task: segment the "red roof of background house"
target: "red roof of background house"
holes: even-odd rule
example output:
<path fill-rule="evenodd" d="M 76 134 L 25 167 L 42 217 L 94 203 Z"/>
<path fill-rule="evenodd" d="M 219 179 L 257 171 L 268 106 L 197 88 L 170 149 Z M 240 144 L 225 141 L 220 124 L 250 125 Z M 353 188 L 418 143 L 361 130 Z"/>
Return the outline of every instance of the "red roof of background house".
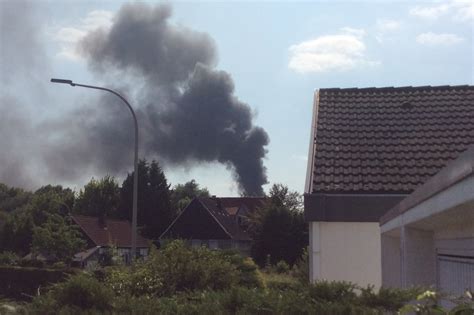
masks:
<path fill-rule="evenodd" d="M 216 200 L 220 206 L 224 209 L 231 215 L 235 215 L 240 207 L 244 204 L 250 212 L 254 212 L 257 208 L 262 206 L 267 198 L 263 197 L 218 197 L 220 198 L 214 197 L 209 198 L 215 200 Z"/>
<path fill-rule="evenodd" d="M 385 193 L 392 194 L 409 193 L 435 174 L 450 161 L 454 159 L 474 143 L 474 86 L 461 86 L 364 88 L 338 89 L 320 89 L 315 100 L 315 114 L 314 148 L 311 173 L 312 187 L 311 193 L 363 193 L 376 194 Z"/>
<path fill-rule="evenodd" d="M 112 244 L 118 247 L 131 247 L 131 233 L 132 231 L 130 222 L 126 220 L 106 219 L 106 225 L 100 224 L 99 219 L 95 217 L 79 215 L 72 215 L 71 217 L 75 223 L 79 226 L 85 235 L 97 246 L 109 246 Z M 137 234 L 137 247 L 148 247 L 148 240 Z"/>

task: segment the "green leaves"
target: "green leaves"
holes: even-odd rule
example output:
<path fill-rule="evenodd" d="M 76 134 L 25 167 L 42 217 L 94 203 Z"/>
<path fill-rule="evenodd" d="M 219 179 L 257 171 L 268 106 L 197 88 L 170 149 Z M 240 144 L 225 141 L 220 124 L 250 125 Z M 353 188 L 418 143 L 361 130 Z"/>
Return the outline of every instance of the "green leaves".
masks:
<path fill-rule="evenodd" d="M 159 237 L 175 217 L 176 213 L 170 203 L 171 193 L 165 175 L 156 160 L 149 163 L 145 160 L 140 160 L 138 168 L 138 225 L 143 226 L 143 232 L 144 236 L 155 239 Z M 132 217 L 133 183 L 133 173 L 130 173 L 124 181 L 121 190 L 121 204 L 119 208 L 120 216 L 131 221 Z"/>
<path fill-rule="evenodd" d="M 266 257 L 270 256 L 270 263 L 274 264 L 281 260 L 285 261 L 292 266 L 302 254 L 304 249 L 308 243 L 308 227 L 304 220 L 303 214 L 300 210 L 301 202 L 301 196 L 296 192 L 289 191 L 287 187 L 281 184 L 274 184 L 270 192 L 270 197 L 267 203 L 250 216 L 250 230 L 253 238 L 252 255 L 257 262 L 261 265 L 265 264 Z"/>
<path fill-rule="evenodd" d="M 120 188 L 114 177 L 106 176 L 98 181 L 92 178 L 90 182 L 86 184 L 77 197 L 74 206 L 74 211 L 75 213 L 99 217 L 97 216 L 117 217 L 118 215 L 117 211 L 120 204 Z"/>
<path fill-rule="evenodd" d="M 183 184 L 179 184 L 174 187 L 171 196 L 171 201 L 174 208 L 179 212 L 185 208 L 192 200 L 193 198 L 198 197 L 208 197 L 210 196 L 209 192 L 207 188 L 200 188 L 199 184 L 193 179 Z"/>
<path fill-rule="evenodd" d="M 85 248 L 86 243 L 81 237 L 80 233 L 76 226 L 72 226 L 65 221 L 63 217 L 54 214 L 49 216 L 46 222 L 41 226 L 36 226 L 33 230 L 32 248 L 33 252 L 37 254 L 41 253 L 51 257 L 55 260 L 60 261 L 70 262 L 74 254 Z"/>

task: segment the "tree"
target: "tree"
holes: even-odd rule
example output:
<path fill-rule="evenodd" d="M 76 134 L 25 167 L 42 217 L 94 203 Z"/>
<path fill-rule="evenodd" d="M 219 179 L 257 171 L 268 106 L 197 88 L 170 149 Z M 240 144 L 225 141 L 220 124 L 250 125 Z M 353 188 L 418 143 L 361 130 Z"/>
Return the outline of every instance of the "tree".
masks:
<path fill-rule="evenodd" d="M 281 260 L 293 265 L 302 254 L 305 248 L 308 244 L 308 228 L 301 210 L 301 196 L 296 192 L 292 192 L 285 186 L 281 184 L 274 184 L 270 191 L 270 197 L 264 206 L 258 209 L 250 218 L 250 226 L 249 230 L 253 237 L 252 256 L 262 266 L 266 261 L 268 255 L 270 258 L 270 262 L 274 264 Z"/>
<path fill-rule="evenodd" d="M 85 248 L 86 242 L 81 238 L 81 234 L 77 227 L 70 224 L 61 216 L 56 214 L 49 214 L 46 222 L 41 226 L 34 227 L 32 241 L 32 252 L 37 254 L 41 253 L 54 258 L 57 261 L 63 261 L 69 263 L 72 259 L 74 254 Z"/>
<path fill-rule="evenodd" d="M 210 197 L 210 194 L 207 188 L 200 188 L 198 183 L 193 179 L 183 184 L 179 184 L 174 187 L 171 196 L 171 202 L 174 209 L 179 212 L 185 208 L 192 200 L 193 198 L 198 197 Z"/>
<path fill-rule="evenodd" d="M 302 212 L 303 208 L 302 196 L 298 192 L 294 191 L 290 191 L 288 187 L 280 183 L 277 183 L 272 186 L 269 193 L 270 197 L 274 203 L 281 205 L 293 212 Z"/>
<path fill-rule="evenodd" d="M 57 214 L 63 216 L 69 215 L 73 207 L 75 198 L 74 192 L 68 188 L 64 188 L 59 185 L 55 186 L 47 185 L 40 188 L 34 193 L 30 203 L 27 205 L 26 210 L 31 214 L 35 225 L 39 226 L 46 222 L 49 214 Z"/>
<path fill-rule="evenodd" d="M 106 176 L 98 181 L 92 178 L 90 182 L 86 184 L 79 194 L 75 201 L 73 209 L 75 213 L 99 217 L 118 217 L 118 208 L 120 204 L 120 188 L 114 177 Z"/>
<path fill-rule="evenodd" d="M 144 228 L 142 230 L 144 235 L 150 238 L 158 238 L 161 234 L 168 226 L 174 218 L 176 213 L 171 205 L 170 198 L 171 196 L 170 187 L 162 170 L 157 161 L 153 160 L 150 164 L 145 160 L 140 160 L 138 167 L 138 207 L 137 220 L 138 224 Z M 132 217 L 133 185 L 133 180 L 134 172 L 128 174 L 122 185 L 121 192 L 121 201 L 119 209 L 120 216 L 131 221 Z"/>
<path fill-rule="evenodd" d="M 32 233 L 34 226 L 33 218 L 29 212 L 24 210 L 16 210 L 6 216 L 4 225 L 0 231 L 0 251 L 12 251 L 21 255 L 25 255 L 29 252 L 32 240 Z"/>
<path fill-rule="evenodd" d="M 19 188 L 10 187 L 0 182 L 0 211 L 11 212 L 26 205 L 31 199 L 32 193 Z"/>

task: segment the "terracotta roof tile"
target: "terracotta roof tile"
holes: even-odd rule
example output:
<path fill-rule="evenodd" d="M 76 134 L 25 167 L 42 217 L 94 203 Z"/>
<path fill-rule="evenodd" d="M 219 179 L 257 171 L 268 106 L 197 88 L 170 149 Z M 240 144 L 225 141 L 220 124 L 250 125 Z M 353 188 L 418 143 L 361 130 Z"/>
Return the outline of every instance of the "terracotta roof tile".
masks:
<path fill-rule="evenodd" d="M 436 173 L 450 161 L 454 159 L 470 145 L 474 143 L 474 86 L 392 87 L 381 88 L 321 89 L 318 94 L 316 135 L 314 139 L 315 143 L 315 151 L 313 174 L 313 192 L 363 193 L 409 193 Z"/>
<path fill-rule="evenodd" d="M 100 225 L 97 217 L 78 215 L 72 215 L 71 217 L 73 220 L 96 246 L 109 246 L 113 244 L 118 247 L 131 247 L 131 225 L 129 221 L 124 220 L 106 219 L 106 227 Z M 137 234 L 137 247 L 148 247 L 148 240 Z"/>

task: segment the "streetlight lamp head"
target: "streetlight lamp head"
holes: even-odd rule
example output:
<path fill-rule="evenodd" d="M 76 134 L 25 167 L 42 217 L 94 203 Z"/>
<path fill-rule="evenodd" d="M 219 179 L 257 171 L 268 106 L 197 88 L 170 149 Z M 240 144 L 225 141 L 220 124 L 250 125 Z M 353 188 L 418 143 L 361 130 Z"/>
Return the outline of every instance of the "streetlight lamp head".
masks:
<path fill-rule="evenodd" d="M 72 82 L 72 80 L 59 79 L 53 78 L 50 81 L 53 83 L 70 84 L 68 85 L 74 86 L 76 85 Z"/>

